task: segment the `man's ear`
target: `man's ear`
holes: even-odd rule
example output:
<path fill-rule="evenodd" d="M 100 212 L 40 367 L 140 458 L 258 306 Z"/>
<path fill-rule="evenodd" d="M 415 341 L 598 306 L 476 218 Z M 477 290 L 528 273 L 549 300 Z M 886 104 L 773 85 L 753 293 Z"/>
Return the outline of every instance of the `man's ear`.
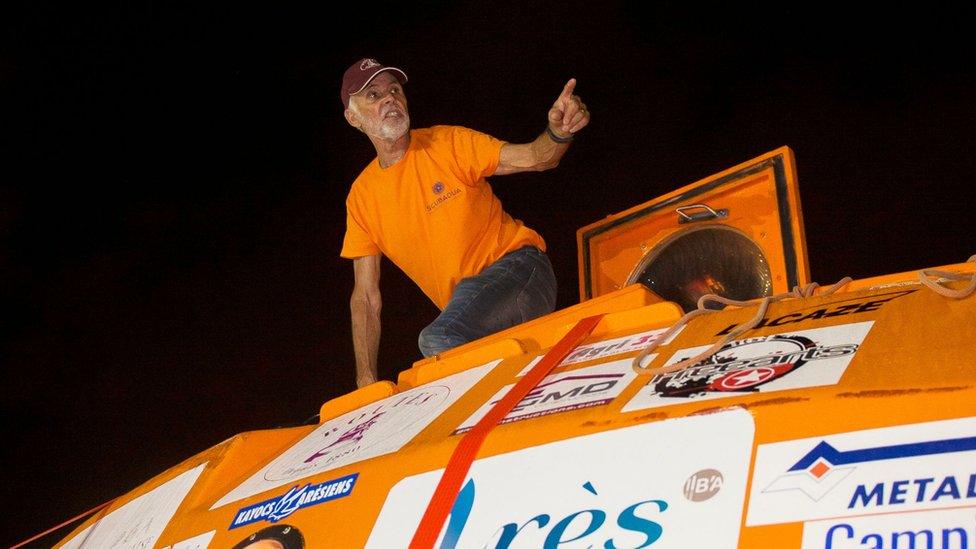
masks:
<path fill-rule="evenodd" d="M 348 123 L 353 127 L 361 130 L 361 124 L 359 115 L 349 106 L 344 111 L 344 115 Z"/>

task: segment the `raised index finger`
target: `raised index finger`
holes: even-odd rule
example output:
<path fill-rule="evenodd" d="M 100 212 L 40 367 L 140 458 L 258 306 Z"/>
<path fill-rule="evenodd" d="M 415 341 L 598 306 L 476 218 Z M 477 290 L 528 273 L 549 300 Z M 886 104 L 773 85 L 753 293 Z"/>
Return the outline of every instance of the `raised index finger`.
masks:
<path fill-rule="evenodd" d="M 571 78 L 565 85 L 558 99 L 565 100 L 569 100 L 571 97 L 574 90 L 576 83 L 576 78 Z"/>

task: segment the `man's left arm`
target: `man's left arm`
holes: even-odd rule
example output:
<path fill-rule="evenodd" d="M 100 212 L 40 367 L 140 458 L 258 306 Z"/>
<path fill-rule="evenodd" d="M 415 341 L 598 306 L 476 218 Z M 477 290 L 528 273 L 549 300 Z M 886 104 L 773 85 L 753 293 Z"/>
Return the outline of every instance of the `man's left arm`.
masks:
<path fill-rule="evenodd" d="M 576 79 L 570 79 L 548 112 L 548 129 L 530 143 L 520 144 L 505 144 L 500 151 L 499 163 L 493 175 L 504 175 L 528 171 L 543 171 L 556 167 L 568 148 L 575 134 L 589 123 L 590 114 L 579 96 L 572 94 L 576 84 Z"/>

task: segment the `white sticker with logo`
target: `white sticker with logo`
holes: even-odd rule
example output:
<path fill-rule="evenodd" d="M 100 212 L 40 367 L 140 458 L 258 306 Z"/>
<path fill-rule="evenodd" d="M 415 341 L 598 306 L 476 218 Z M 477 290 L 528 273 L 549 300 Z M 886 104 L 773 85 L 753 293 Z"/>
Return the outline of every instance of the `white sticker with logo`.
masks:
<path fill-rule="evenodd" d="M 325 422 L 296 444 L 284 452 L 213 505 L 212 509 L 282 486 L 297 480 L 399 450 L 432 422 L 499 363 L 499 359 L 378 401 Z"/>
<path fill-rule="evenodd" d="M 642 350 L 660 338 L 669 328 L 661 328 L 607 340 L 590 343 L 576 347 L 555 367 L 565 366 L 592 360 L 599 359 Z M 519 372 L 518 376 L 525 376 L 544 356 L 538 356 Z M 665 341 L 660 344 L 669 344 L 684 329 L 683 325 Z"/>
<path fill-rule="evenodd" d="M 906 548 L 923 549 L 933 548 L 948 549 L 969 549 L 976 546 L 976 506 L 960 509 L 892 514 L 836 520 L 808 522 L 803 525 L 802 549 Z"/>
<path fill-rule="evenodd" d="M 872 326 L 874 321 L 857 323 L 736 340 L 727 344 L 709 358 L 690 367 L 674 372 L 654 376 L 623 408 L 623 412 L 710 399 L 725 398 L 758 392 L 769 392 L 837 384 Z M 709 345 L 679 350 L 665 364 L 671 365 L 704 351 Z"/>
<path fill-rule="evenodd" d="M 525 420 L 556 413 L 607 404 L 615 398 L 630 382 L 636 375 L 631 366 L 631 360 L 623 360 L 550 375 L 545 378 L 523 398 L 500 423 L 506 423 Z M 511 384 L 501 389 L 458 428 L 455 433 L 466 432 L 475 426 L 515 385 Z"/>
<path fill-rule="evenodd" d="M 813 520 L 976 505 L 976 417 L 860 431 L 763 445 L 757 449 L 747 523 L 751 526 Z"/>
<path fill-rule="evenodd" d="M 63 545 L 62 549 L 98 548 L 129 549 L 154 547 L 162 532 L 178 510 L 181 503 L 206 467 L 207 463 L 203 463 L 193 469 L 186 471 L 148 492 L 139 496 L 111 512 L 95 523 L 76 535 Z"/>
<path fill-rule="evenodd" d="M 713 549 L 736 548 L 754 430 L 752 415 L 737 409 L 725 412 L 633 426 L 524 449 L 475 461 L 435 546 L 441 549 L 474 547 L 511 548 L 657 547 L 664 548 L 708 547 Z M 403 479 L 392 488 L 369 536 L 367 548 L 407 547 L 444 470 L 439 470 Z"/>

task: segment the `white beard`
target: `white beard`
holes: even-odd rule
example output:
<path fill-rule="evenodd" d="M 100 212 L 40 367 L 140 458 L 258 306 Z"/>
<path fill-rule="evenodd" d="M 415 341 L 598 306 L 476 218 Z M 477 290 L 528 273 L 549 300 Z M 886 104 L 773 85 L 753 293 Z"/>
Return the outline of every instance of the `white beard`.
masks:
<path fill-rule="evenodd" d="M 384 140 L 397 140 L 409 131 L 410 125 L 409 115 L 405 112 L 398 116 L 387 117 L 377 120 L 364 116 L 357 112 L 361 124 L 359 129 L 369 136 Z"/>
<path fill-rule="evenodd" d="M 409 131 L 410 124 L 409 115 L 403 114 L 402 116 L 384 119 L 379 125 L 375 135 L 385 140 L 395 140 L 399 138 Z"/>

